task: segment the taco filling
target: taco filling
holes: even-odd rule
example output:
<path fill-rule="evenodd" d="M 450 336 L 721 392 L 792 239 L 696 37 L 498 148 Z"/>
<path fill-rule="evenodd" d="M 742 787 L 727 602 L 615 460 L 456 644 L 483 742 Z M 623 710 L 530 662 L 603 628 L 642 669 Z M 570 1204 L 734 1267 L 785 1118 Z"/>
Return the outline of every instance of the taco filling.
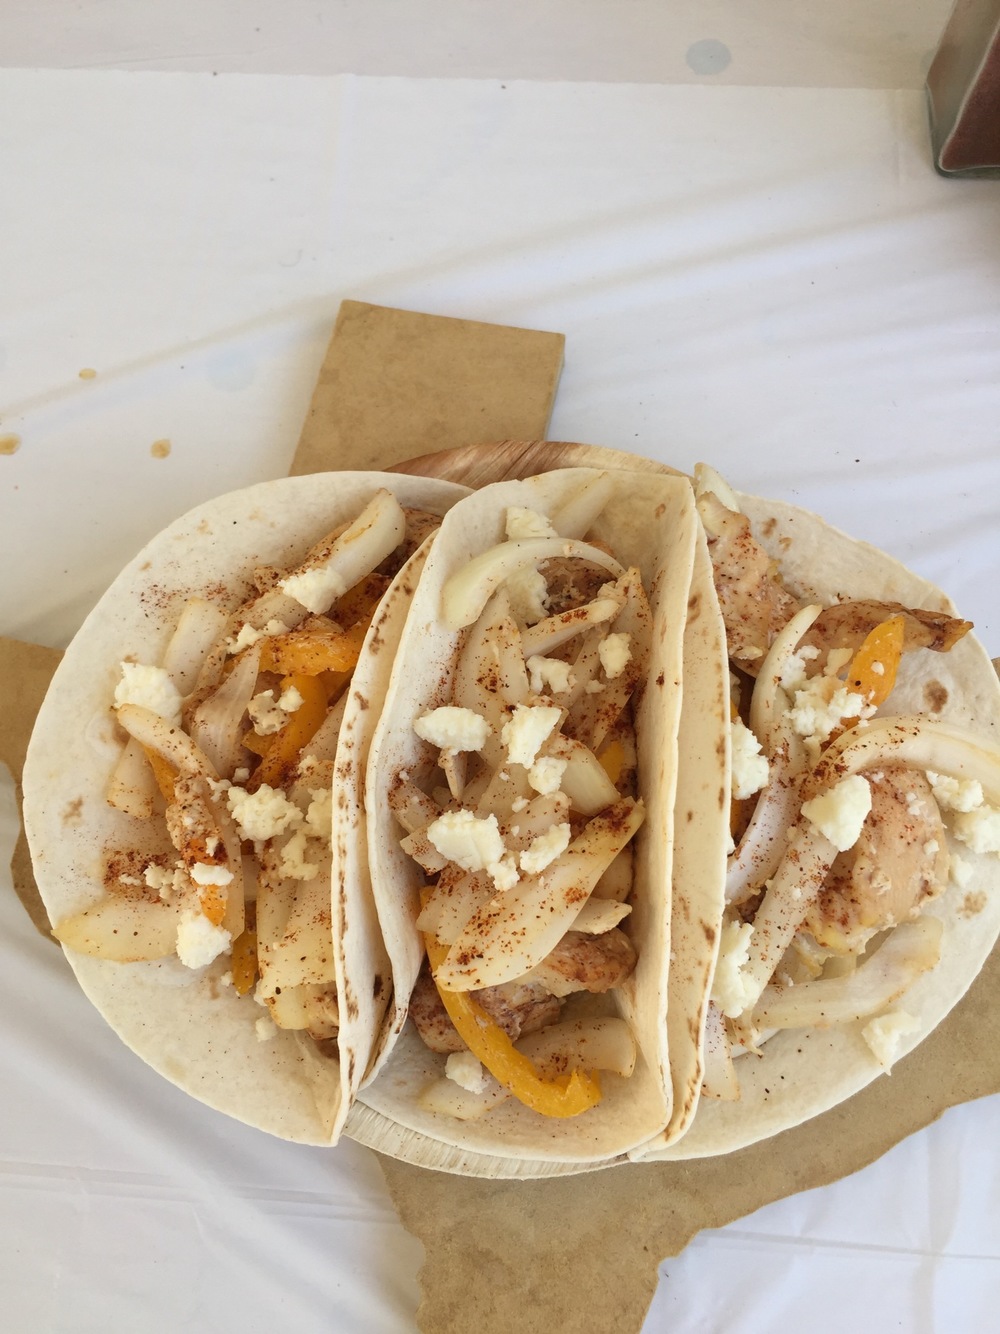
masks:
<path fill-rule="evenodd" d="M 225 955 L 230 965 L 222 977 L 240 996 L 252 992 L 266 1010 L 256 1025 L 262 1040 L 279 1028 L 307 1034 L 332 1055 L 340 1025 L 331 903 L 331 824 L 334 758 L 348 691 L 371 620 L 397 571 L 440 522 L 440 516 L 401 504 L 383 488 L 350 520 L 324 536 L 294 568 L 259 567 L 251 596 L 232 610 L 200 596 L 186 601 L 160 662 L 123 661 L 114 693 L 114 717 L 127 740 L 107 787 L 107 803 L 128 818 L 135 835 L 128 844 L 118 840 L 103 849 L 105 897 L 57 923 L 53 932 L 62 943 L 83 954 L 121 963 L 174 957 L 190 970 L 200 970 Z"/>
<path fill-rule="evenodd" d="M 401 844 L 427 874 L 417 925 L 428 953 L 408 1010 L 425 1046 L 447 1056 L 447 1076 L 422 1094 L 423 1107 L 464 1118 L 479 1117 L 510 1096 L 546 1116 L 575 1116 L 600 1100 L 599 1069 L 627 1077 L 635 1066 L 635 1044 L 626 1021 L 618 1017 L 580 1018 L 567 1013 L 567 999 L 579 993 L 602 994 L 621 987 L 636 967 L 636 946 L 622 927 L 631 912 L 632 840 L 644 821 L 644 805 L 637 793 L 634 706 L 644 686 L 652 618 L 638 569 L 624 569 L 606 547 L 560 537 L 546 516 L 522 507 L 506 509 L 506 538 L 451 577 L 441 592 L 444 615 L 453 628 L 464 628 L 449 698 L 413 721 L 426 750 L 421 768 L 396 772 L 388 801 L 406 835 Z"/>
<path fill-rule="evenodd" d="M 951 850 L 964 842 L 977 853 L 1000 852 L 1000 754 L 994 745 L 930 714 L 895 709 L 894 689 L 905 655 L 921 649 L 948 654 L 972 625 L 944 612 L 873 599 L 820 604 L 789 589 L 727 485 L 711 469 L 696 470 L 697 506 L 706 530 L 719 602 L 726 629 L 731 676 L 732 846 L 726 880 L 726 903 L 707 1025 L 705 1095 L 729 1100 L 740 1097 L 733 1057 L 755 1051 L 780 1029 L 819 1029 L 863 1020 L 862 1036 L 881 1065 L 890 1068 L 900 1038 L 921 1026 L 905 1009 L 909 986 L 941 958 L 942 921 L 927 907 L 963 876 L 962 856 Z"/>

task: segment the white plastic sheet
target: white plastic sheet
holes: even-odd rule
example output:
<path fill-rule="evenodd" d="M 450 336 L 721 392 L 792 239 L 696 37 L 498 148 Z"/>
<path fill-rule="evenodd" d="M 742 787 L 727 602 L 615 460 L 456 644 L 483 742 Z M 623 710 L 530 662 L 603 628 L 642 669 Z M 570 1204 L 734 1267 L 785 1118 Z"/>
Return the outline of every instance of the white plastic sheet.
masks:
<path fill-rule="evenodd" d="M 197 500 L 286 470 L 341 297 L 566 332 L 567 361 L 551 435 L 633 449 L 683 467 L 707 458 L 740 487 L 801 502 L 889 550 L 947 588 L 994 653 L 1000 652 L 1000 595 L 995 574 L 1000 483 L 1000 195 L 990 183 L 943 182 L 931 170 L 919 94 L 836 90 L 699 88 L 7 71 L 0 73 L 0 254 L 0 434 L 20 437 L 16 452 L 0 458 L 1 631 L 62 645 L 111 577 L 147 536 Z M 419 1250 L 396 1222 L 372 1158 L 349 1143 L 332 1155 L 279 1143 L 209 1113 L 157 1078 L 119 1045 L 81 997 L 58 954 L 39 940 L 2 884 L 0 950 L 8 1015 L 0 1031 L 3 1149 L 0 1165 L 0 1278 L 11 1328 L 56 1331 L 198 1328 L 386 1331 L 413 1328 Z M 670 1260 L 647 1329 L 748 1331 L 804 1322 L 816 1330 L 987 1328 L 999 1272 L 992 1100 L 955 1111 L 854 1179 L 765 1209 Z"/>

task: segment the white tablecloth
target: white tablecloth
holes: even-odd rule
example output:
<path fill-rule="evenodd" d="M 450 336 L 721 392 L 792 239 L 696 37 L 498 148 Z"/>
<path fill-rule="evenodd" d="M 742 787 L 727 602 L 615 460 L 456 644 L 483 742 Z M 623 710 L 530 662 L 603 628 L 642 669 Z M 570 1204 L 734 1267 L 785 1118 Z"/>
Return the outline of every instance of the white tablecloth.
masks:
<path fill-rule="evenodd" d="M 1000 593 L 995 575 L 1000 484 L 1000 191 L 990 183 L 943 182 L 930 167 L 920 92 L 720 86 L 686 87 L 468 80 L 0 70 L 0 255 L 0 434 L 20 437 L 17 452 L 0 458 L 0 632 L 62 645 L 119 567 L 159 526 L 200 499 L 286 470 L 340 298 L 566 332 L 568 358 L 550 434 L 635 450 L 683 467 L 708 458 L 741 487 L 803 503 L 895 554 L 947 588 L 994 654 L 1000 653 Z M 0 949 L 9 1013 L 1 1030 L 0 1285 L 8 1327 L 28 1331 L 293 1330 L 413 1330 L 419 1250 L 396 1220 L 372 1157 L 349 1143 L 332 1154 L 283 1144 L 205 1111 L 151 1073 L 103 1027 L 54 949 L 39 940 L 2 883 Z M 1000 1272 L 995 1098 L 954 1111 L 851 1180 L 783 1202 L 695 1242 L 666 1271 L 646 1329 L 751 1331 L 778 1327 L 963 1330 L 991 1327 Z"/>

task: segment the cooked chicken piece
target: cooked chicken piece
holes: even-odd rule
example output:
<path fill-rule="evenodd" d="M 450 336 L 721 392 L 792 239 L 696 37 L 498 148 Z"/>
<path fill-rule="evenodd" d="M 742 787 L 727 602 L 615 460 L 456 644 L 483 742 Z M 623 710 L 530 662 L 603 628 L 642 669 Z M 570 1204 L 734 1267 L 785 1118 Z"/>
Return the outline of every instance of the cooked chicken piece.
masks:
<path fill-rule="evenodd" d="M 378 572 L 383 575 L 393 577 L 430 534 L 440 527 L 441 521 L 440 515 L 412 507 L 403 507 L 406 523 L 404 540 L 378 567 Z"/>
<path fill-rule="evenodd" d="M 620 985 L 633 972 L 637 957 L 635 949 L 628 937 L 617 927 L 599 935 L 592 935 L 572 930 L 566 933 L 546 959 L 532 970 L 530 978 L 533 983 L 539 983 L 556 996 L 562 997 L 577 991 L 602 993 Z"/>
<path fill-rule="evenodd" d="M 917 608 L 908 608 L 899 603 L 869 600 L 840 602 L 824 609 L 803 638 L 801 643 L 826 650 L 840 648 L 856 651 L 870 631 L 889 618 L 902 614 L 905 622 L 904 651 L 926 648 L 939 652 L 948 652 L 972 627 L 972 623 L 943 613 Z"/>
<path fill-rule="evenodd" d="M 557 1020 L 561 1010 L 560 1001 L 539 984 L 514 982 L 472 992 L 471 996 L 494 1021 L 513 1040 L 536 1031 Z M 465 1050 L 465 1044 L 451 1023 L 429 971 L 425 968 L 420 975 L 411 997 L 409 1013 L 423 1042 L 430 1050 L 444 1054 Z"/>
<path fill-rule="evenodd" d="M 577 557 L 567 558 L 558 557 L 541 563 L 540 570 L 546 582 L 548 597 L 547 611 L 551 617 L 591 602 L 598 597 L 602 588 L 609 582 L 609 574 L 605 568 L 594 565 Z"/>
<path fill-rule="evenodd" d="M 880 930 L 916 916 L 926 900 L 940 892 L 947 883 L 949 868 L 948 847 L 940 812 L 924 773 L 895 766 L 869 775 L 873 805 L 856 846 L 838 856 L 816 901 L 803 921 L 803 927 L 823 949 L 836 953 L 856 953 Z"/>
<path fill-rule="evenodd" d="M 698 509 L 707 533 L 716 589 L 725 625 L 730 659 L 751 676 L 756 675 L 774 637 L 799 608 L 800 602 L 782 585 L 774 562 L 753 536 L 749 519 L 740 512 L 728 509 L 713 493 L 707 492 L 698 497 Z"/>
<path fill-rule="evenodd" d="M 560 1000 L 539 983 L 519 980 L 474 991 L 470 995 L 515 1042 L 520 1037 L 537 1031 L 558 1020 L 561 1012 Z"/>
<path fill-rule="evenodd" d="M 465 1045 L 451 1021 L 444 1007 L 432 978 L 426 968 L 421 971 L 411 996 L 408 1013 L 425 1045 L 432 1051 L 443 1054 L 465 1050 Z"/>

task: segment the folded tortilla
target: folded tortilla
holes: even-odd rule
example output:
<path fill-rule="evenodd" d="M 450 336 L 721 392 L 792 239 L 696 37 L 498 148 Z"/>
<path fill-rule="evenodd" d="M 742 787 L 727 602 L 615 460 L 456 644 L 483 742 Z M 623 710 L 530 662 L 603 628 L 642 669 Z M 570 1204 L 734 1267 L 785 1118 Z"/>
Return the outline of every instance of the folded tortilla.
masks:
<path fill-rule="evenodd" d="M 685 478 L 615 471 L 610 502 L 593 529 L 623 565 L 639 567 L 653 615 L 652 658 L 636 716 L 639 792 L 646 805 L 646 819 L 637 834 L 632 914 L 622 924 L 639 952 L 635 972 L 617 992 L 586 998 L 589 1011 L 606 1007 L 625 1016 L 637 1040 L 639 1059 L 632 1077 L 602 1076 L 603 1097 L 597 1106 L 574 1118 L 555 1120 L 538 1115 L 511 1098 L 478 1120 L 463 1121 L 421 1108 L 420 1093 L 444 1071 L 444 1057 L 426 1049 L 400 1005 L 392 1049 L 379 1077 L 362 1091 L 348 1131 L 379 1147 L 378 1115 L 385 1131 L 382 1146 L 439 1169 L 505 1176 L 542 1174 L 549 1165 L 577 1171 L 606 1164 L 670 1125 L 674 1096 L 668 1040 L 668 962 L 676 949 L 679 974 L 691 974 L 704 991 L 703 932 L 684 920 L 672 941 L 671 881 L 685 629 L 696 549 L 700 549 L 703 576 L 707 559 L 697 523 L 690 486 Z M 413 600 L 383 712 L 372 743 L 366 791 L 372 887 L 400 1001 L 411 994 L 421 968 L 423 945 L 416 924 L 423 873 L 400 847 L 401 831 L 389 808 L 388 795 L 397 775 L 419 766 L 425 754 L 412 726 L 418 717 L 448 698 L 462 636 L 442 621 L 442 591 L 452 575 L 503 539 L 507 507 L 521 507 L 547 515 L 597 472 L 572 468 L 485 487 L 453 508 L 442 525 Z M 711 659 L 716 681 L 706 689 L 708 708 L 719 709 L 724 690 L 717 652 Z M 689 1082 L 692 1057 L 687 1055 L 680 1078 Z M 688 1031 L 682 1038 L 697 1059 L 697 1046 Z M 706 627 L 715 615 L 706 598 Z"/>
<path fill-rule="evenodd" d="M 24 816 L 39 891 L 55 924 L 104 897 L 106 848 L 143 845 L 143 823 L 109 806 L 104 797 L 123 744 L 110 706 L 123 659 L 157 664 L 186 599 L 197 594 L 231 610 L 245 600 L 256 566 L 291 567 L 325 532 L 357 516 L 379 488 L 388 488 L 402 505 L 443 513 L 468 490 L 444 481 L 369 472 L 342 472 L 297 477 L 259 484 L 205 503 L 161 531 L 125 568 L 95 607 L 67 650 L 37 719 L 24 770 Z M 416 557 L 399 574 L 377 610 L 354 673 L 336 758 L 333 811 L 332 930 L 341 1019 L 337 1060 L 322 1055 L 310 1041 L 280 1029 L 268 1040 L 259 1039 L 256 1022 L 267 1011 L 223 982 L 228 956 L 191 971 L 173 957 L 153 962 L 118 963 L 65 950 L 84 991 L 127 1045 L 167 1079 L 211 1107 L 282 1138 L 316 1144 L 335 1142 L 353 1099 L 377 1052 L 391 999 L 391 973 L 367 889 L 365 836 L 357 776 L 388 685 L 394 652 L 420 567 Z"/>
<path fill-rule="evenodd" d="M 727 1153 L 791 1128 L 847 1099 L 885 1071 L 861 1033 L 868 1019 L 843 1024 L 779 1031 L 762 1043 L 759 1056 L 748 1054 L 735 1059 L 741 1094 L 737 1102 L 702 1098 L 687 1133 L 672 1146 L 656 1139 L 636 1156 L 648 1159 L 683 1159 Z M 827 605 L 847 599 L 875 599 L 955 614 L 955 608 L 941 591 L 872 545 L 850 538 L 815 515 L 787 504 L 735 493 L 740 508 L 751 520 L 753 534 L 776 563 L 783 584 L 804 601 Z M 1000 935 L 1000 857 L 993 853 L 977 854 L 948 837 L 970 876 L 961 887 L 953 881 L 923 908 L 921 915 L 938 917 L 943 925 L 940 962 L 915 979 L 891 1009 L 904 1011 L 913 1026 L 898 1036 L 897 1057 L 903 1057 L 920 1043 L 964 995 Z M 1000 683 L 983 647 L 970 633 L 944 654 L 921 649 L 903 655 L 895 688 L 879 714 L 923 714 L 961 727 L 995 747 L 1000 741 Z M 728 712 L 722 724 L 709 714 L 698 720 L 686 691 L 685 716 L 702 734 L 702 756 L 716 756 L 716 779 L 729 794 L 729 757 L 719 739 L 728 732 Z M 706 943 L 703 962 L 711 983 L 724 898 L 725 866 L 721 877 L 706 888 L 717 904 L 716 941 Z M 688 997 L 688 1019 L 704 1032 L 706 990 L 700 998 Z"/>

